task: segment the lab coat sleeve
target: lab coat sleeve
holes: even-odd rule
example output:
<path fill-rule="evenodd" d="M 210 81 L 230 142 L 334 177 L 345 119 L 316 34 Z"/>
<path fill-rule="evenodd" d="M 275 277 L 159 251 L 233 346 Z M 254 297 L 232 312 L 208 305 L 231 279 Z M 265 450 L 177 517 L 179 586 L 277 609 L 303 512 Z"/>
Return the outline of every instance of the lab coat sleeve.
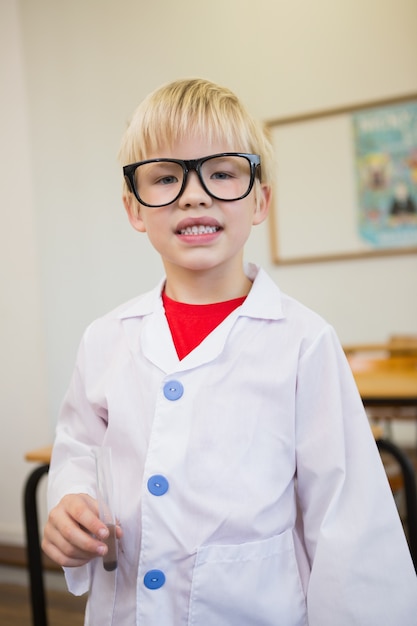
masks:
<path fill-rule="evenodd" d="M 102 443 L 106 430 L 106 409 L 87 396 L 86 383 L 91 367 L 87 365 L 85 354 L 86 333 L 80 345 L 74 372 L 60 412 L 53 449 L 48 480 L 48 510 L 52 509 L 66 494 L 85 493 L 96 498 L 95 460 L 93 456 L 92 447 Z M 80 595 L 88 591 L 90 584 L 90 564 L 81 567 L 71 568 L 64 568 L 68 589 L 76 595 Z"/>
<path fill-rule="evenodd" d="M 310 562 L 311 571 L 307 594 L 309 626 L 368 626 L 411 626 L 417 623 L 417 581 L 402 527 L 381 460 L 349 366 L 338 340 L 330 327 L 326 327 L 320 335 L 305 351 L 300 358 L 297 386 L 296 417 L 297 458 L 297 487 L 305 544 Z"/>

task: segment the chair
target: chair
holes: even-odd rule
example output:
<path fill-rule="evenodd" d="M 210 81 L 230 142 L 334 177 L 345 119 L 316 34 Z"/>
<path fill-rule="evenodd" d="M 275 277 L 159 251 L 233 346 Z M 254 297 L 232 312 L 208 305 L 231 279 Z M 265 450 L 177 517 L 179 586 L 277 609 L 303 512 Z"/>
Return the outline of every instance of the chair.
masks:
<path fill-rule="evenodd" d="M 387 472 L 388 477 L 394 497 L 401 486 L 401 481 L 404 490 L 405 502 L 405 519 L 402 520 L 406 525 L 406 533 L 412 559 L 417 574 L 417 489 L 413 464 L 407 454 L 398 446 L 394 442 L 381 438 L 377 438 L 376 443 L 383 458 L 387 456 L 393 458 L 400 468 L 400 482 L 398 482 L 398 473 L 392 473 L 391 475 Z M 387 462 L 385 459 L 385 464 L 387 468 Z"/>
<path fill-rule="evenodd" d="M 349 347 L 345 350 L 360 393 L 374 431 L 374 435 L 383 460 L 394 496 L 398 504 L 398 493 L 403 491 L 405 510 L 403 517 L 407 528 L 406 532 L 414 565 L 417 573 L 417 490 L 414 466 L 406 452 L 385 434 L 380 422 L 386 422 L 390 425 L 395 419 L 417 419 L 417 356 L 409 341 L 404 344 L 404 338 L 394 339 L 386 344 Z M 391 428 L 388 433 L 392 435 Z"/>
<path fill-rule="evenodd" d="M 46 607 L 45 591 L 43 573 L 42 554 L 40 544 L 39 521 L 37 501 L 37 492 L 40 481 L 48 472 L 51 452 L 51 447 L 46 447 L 29 452 L 25 455 L 25 459 L 29 461 L 35 461 L 38 465 L 31 472 L 26 481 L 24 488 L 24 513 L 27 548 L 28 566 L 30 586 L 30 597 L 32 613 L 32 622 L 33 626 L 47 626 L 48 622 Z"/>
<path fill-rule="evenodd" d="M 394 335 L 396 334 L 390 336 L 388 343 L 388 349 L 391 355 L 404 356 L 417 356 L 417 335 Z"/>

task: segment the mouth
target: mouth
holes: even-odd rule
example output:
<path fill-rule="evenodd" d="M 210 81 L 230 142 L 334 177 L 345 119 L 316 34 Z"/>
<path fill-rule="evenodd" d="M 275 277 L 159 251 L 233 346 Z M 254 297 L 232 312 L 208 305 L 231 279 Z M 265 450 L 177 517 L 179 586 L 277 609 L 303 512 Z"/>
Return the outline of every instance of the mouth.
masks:
<path fill-rule="evenodd" d="M 206 226 L 201 224 L 199 225 L 188 226 L 177 231 L 178 234 L 187 236 L 188 235 L 203 235 L 215 233 L 220 231 L 220 226 Z"/>
<path fill-rule="evenodd" d="M 176 234 L 182 236 L 188 237 L 197 236 L 212 235 L 222 230 L 222 227 L 217 220 L 210 216 L 195 216 L 193 217 L 189 216 L 179 222 L 176 228 Z"/>

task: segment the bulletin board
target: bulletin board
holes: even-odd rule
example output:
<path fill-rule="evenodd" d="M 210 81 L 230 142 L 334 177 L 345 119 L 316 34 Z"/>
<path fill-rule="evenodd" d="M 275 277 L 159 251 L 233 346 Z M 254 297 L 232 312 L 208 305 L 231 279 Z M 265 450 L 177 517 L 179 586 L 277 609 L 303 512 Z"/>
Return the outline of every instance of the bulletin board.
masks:
<path fill-rule="evenodd" d="M 275 171 L 272 207 L 270 217 L 271 246 L 273 261 L 278 264 L 287 264 L 417 253 L 417 93 L 405 96 L 267 121 L 266 126 L 275 152 Z"/>

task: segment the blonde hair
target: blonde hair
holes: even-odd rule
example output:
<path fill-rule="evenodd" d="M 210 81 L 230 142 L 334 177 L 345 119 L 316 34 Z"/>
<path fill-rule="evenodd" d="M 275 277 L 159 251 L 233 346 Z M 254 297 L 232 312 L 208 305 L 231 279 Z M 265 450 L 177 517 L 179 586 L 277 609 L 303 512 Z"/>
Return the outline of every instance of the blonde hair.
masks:
<path fill-rule="evenodd" d="M 204 79 L 181 79 L 162 86 L 147 96 L 135 111 L 123 137 L 119 153 L 119 161 L 123 165 L 145 160 L 150 154 L 154 154 L 164 145 L 172 146 L 191 135 L 203 136 L 210 142 L 218 141 L 226 143 L 229 150 L 259 154 L 261 158 L 261 183 L 271 184 L 273 172 L 273 154 L 271 145 L 261 125 L 253 119 L 234 93 L 226 88 Z"/>

